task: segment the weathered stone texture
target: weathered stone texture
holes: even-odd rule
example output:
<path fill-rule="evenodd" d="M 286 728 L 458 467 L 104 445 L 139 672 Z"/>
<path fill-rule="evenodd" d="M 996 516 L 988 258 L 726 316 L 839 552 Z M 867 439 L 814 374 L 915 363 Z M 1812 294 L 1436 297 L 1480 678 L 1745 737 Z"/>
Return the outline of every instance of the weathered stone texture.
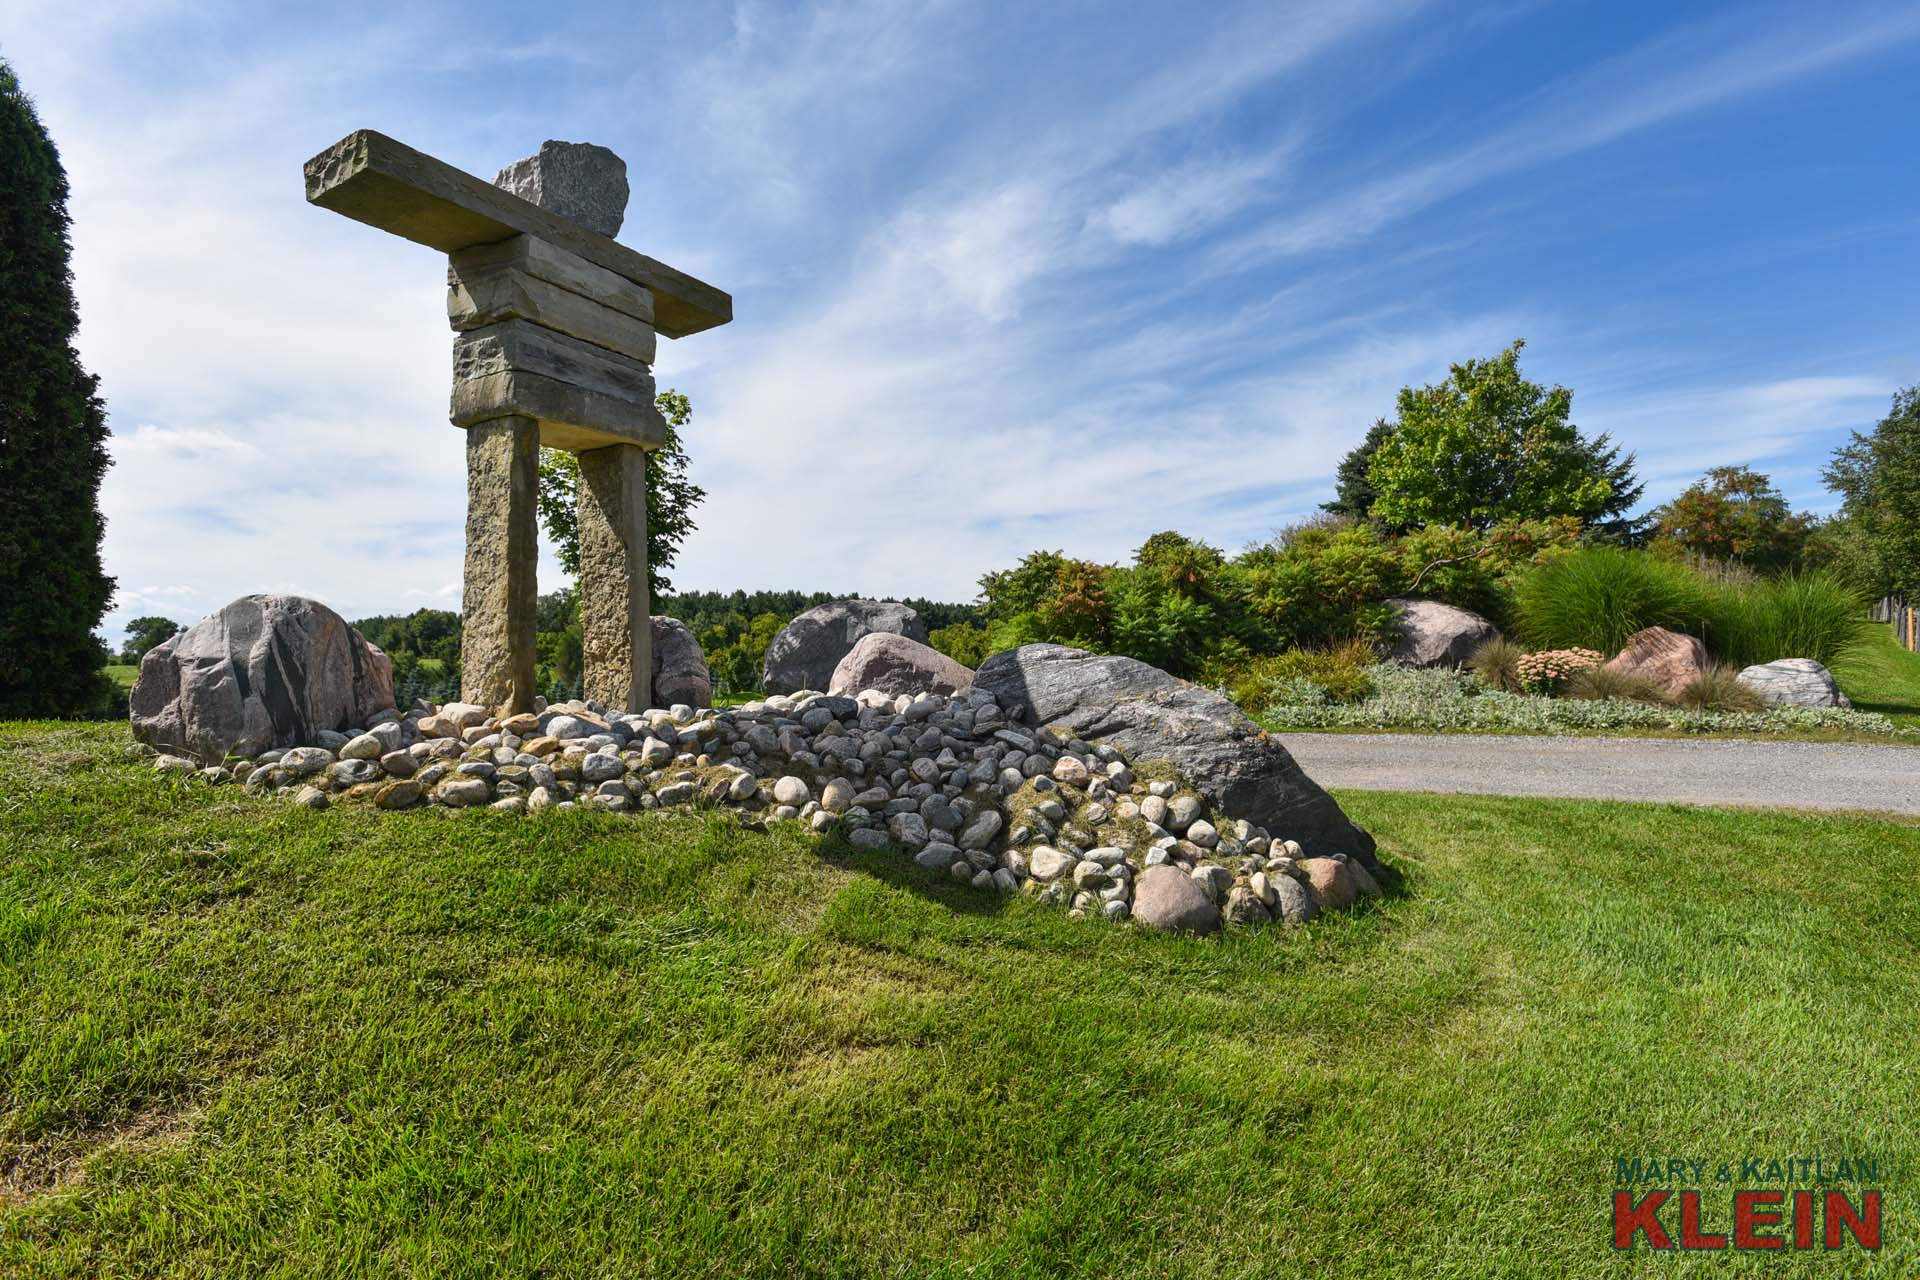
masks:
<path fill-rule="evenodd" d="M 450 419 L 459 427 L 514 414 L 537 420 L 543 444 L 578 452 L 623 443 L 656 447 L 665 441 L 665 424 L 655 404 L 655 383 L 648 365 L 521 319 L 501 321 L 460 334 L 455 338 Z"/>
<path fill-rule="evenodd" d="M 1160 931 L 1209 935 L 1220 932 L 1223 921 L 1221 911 L 1200 885 L 1183 870 L 1169 865 L 1148 867 L 1139 877 L 1132 906 L 1132 916 L 1143 924 Z"/>
<path fill-rule="evenodd" d="M 1700 639 L 1656 626 L 1644 629 L 1631 636 L 1623 649 L 1604 664 L 1608 669 L 1641 676 L 1651 681 L 1670 696 L 1675 695 L 1706 669 L 1709 660 L 1705 645 Z"/>
<path fill-rule="evenodd" d="M 1770 706 L 1821 707 L 1851 707 L 1851 702 L 1840 690 L 1829 669 L 1813 659 L 1790 658 L 1746 667 L 1737 676 L 1738 682 L 1754 690 Z"/>
<path fill-rule="evenodd" d="M 597 144 L 547 140 L 536 154 L 501 168 L 494 184 L 609 239 L 619 233 L 630 194 L 625 163 L 615 152 Z"/>
<path fill-rule="evenodd" d="M 574 294 L 593 299 L 603 305 L 651 325 L 656 321 L 653 292 L 550 242 L 528 235 L 517 235 L 501 241 L 458 251 L 449 256 L 450 275 L 477 276 L 508 270 L 523 273 Z"/>
<path fill-rule="evenodd" d="M 536 495 L 539 437 L 536 423 L 527 417 L 506 417 L 472 426 L 467 431 L 468 503 L 463 593 L 461 701 L 513 713 L 532 711 L 534 692 L 537 540 Z"/>
<path fill-rule="evenodd" d="M 449 267 L 448 314 L 452 329 L 463 332 L 510 319 L 524 319 L 624 357 L 650 364 L 656 356 L 656 335 L 651 324 L 518 269 L 506 268 L 484 272 L 462 271 L 456 263 Z"/>
<path fill-rule="evenodd" d="M 312 203 L 409 239 L 450 253 L 527 234 L 550 242 L 653 292 L 658 329 L 669 337 L 678 337 L 730 322 L 733 302 L 726 293 L 472 175 L 371 130 L 359 130 L 305 162 L 306 198 Z"/>
<path fill-rule="evenodd" d="M 1064 725 L 1089 742 L 1110 744 L 1134 761 L 1168 760 L 1220 813 L 1287 834 L 1315 854 L 1343 853 L 1372 863 L 1376 842 L 1351 821 L 1328 794 L 1307 777 L 1281 743 L 1246 717 L 1225 697 L 1131 658 L 1099 655 L 1061 645 L 1033 644 L 992 656 L 975 673 L 973 688 L 993 694 L 1006 707 L 1025 707 L 1028 720 L 1035 725 Z"/>
<path fill-rule="evenodd" d="M 645 496 L 646 460 L 644 450 L 632 445 L 616 445 L 579 454 L 578 519 L 584 696 L 613 708 L 634 711 L 648 708 L 652 666 Z"/>
<path fill-rule="evenodd" d="M 651 618 L 652 670 L 652 701 L 661 708 L 682 705 L 698 708 L 711 707 L 712 693 L 711 676 L 701 646 L 685 623 L 670 617 L 656 615 Z"/>
<path fill-rule="evenodd" d="M 898 602 L 852 599 L 822 604 L 799 615 L 778 633 L 768 648 L 763 670 L 763 688 L 772 693 L 790 693 L 802 689 L 825 690 L 838 664 L 862 637 L 877 632 L 899 634 L 924 643 L 928 634 L 916 611 Z"/>
<path fill-rule="evenodd" d="M 315 600 L 285 595 L 245 596 L 146 653 L 131 698 L 132 730 L 138 741 L 211 764 L 231 752 L 247 755 L 313 741 L 319 733 L 362 727 L 374 713 L 394 707 L 390 661 L 331 609 Z"/>

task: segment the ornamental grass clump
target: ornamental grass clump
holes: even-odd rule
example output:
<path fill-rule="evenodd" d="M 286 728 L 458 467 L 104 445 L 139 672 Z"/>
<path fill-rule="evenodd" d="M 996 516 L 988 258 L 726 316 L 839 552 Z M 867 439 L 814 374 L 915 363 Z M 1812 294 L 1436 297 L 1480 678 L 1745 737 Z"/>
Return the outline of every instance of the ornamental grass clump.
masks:
<path fill-rule="evenodd" d="M 1710 664 L 1680 687 L 1674 694 L 1673 701 L 1680 707 L 1702 712 L 1744 712 L 1760 710 L 1766 705 L 1764 699 L 1754 690 L 1738 680 L 1736 668 L 1721 664 Z"/>
<path fill-rule="evenodd" d="M 1726 582 L 1717 587 L 1703 638 L 1715 654 L 1736 667 L 1801 656 L 1828 665 L 1861 643 L 1867 630 L 1866 601 L 1838 576 L 1826 570 L 1812 570 L 1749 582 Z"/>
<path fill-rule="evenodd" d="M 1527 655 L 1524 647 L 1500 636 L 1496 636 L 1475 650 L 1469 661 L 1469 668 L 1483 681 L 1494 689 L 1515 693 L 1523 691 L 1519 673 L 1519 663 Z"/>
<path fill-rule="evenodd" d="M 1536 646 L 1564 648 L 1578 646 L 1616 654 L 1636 632 L 1655 625 L 1691 635 L 1700 635 L 1716 604 L 1715 592 L 1705 579 L 1691 568 L 1635 551 L 1598 546 L 1585 548 L 1531 571 L 1516 584 L 1514 609 L 1520 638 Z"/>
<path fill-rule="evenodd" d="M 1543 695 L 1552 695 L 1559 692 L 1572 680 L 1583 672 L 1600 664 L 1603 657 L 1598 651 L 1582 648 L 1568 648 L 1531 653 L 1519 658 L 1515 665 L 1515 674 L 1523 691 Z"/>
<path fill-rule="evenodd" d="M 1601 664 L 1583 670 L 1569 681 L 1563 695 L 1573 699 L 1597 701 L 1621 700 L 1657 704 L 1665 701 L 1663 690 L 1657 683 L 1640 673 L 1614 669 Z"/>

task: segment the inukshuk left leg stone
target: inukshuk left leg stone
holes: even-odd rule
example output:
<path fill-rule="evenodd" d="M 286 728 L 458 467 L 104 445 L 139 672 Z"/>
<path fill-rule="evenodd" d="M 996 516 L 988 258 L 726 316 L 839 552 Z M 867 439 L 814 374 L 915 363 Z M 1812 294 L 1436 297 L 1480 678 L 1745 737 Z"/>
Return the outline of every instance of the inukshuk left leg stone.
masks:
<path fill-rule="evenodd" d="M 577 503 L 584 694 L 611 709 L 645 710 L 650 703 L 651 639 L 646 511 L 646 452 L 638 445 L 618 444 L 578 453 L 580 480 Z"/>
<path fill-rule="evenodd" d="M 537 521 L 535 504 L 539 450 L 539 426 L 533 418 L 513 415 L 478 423 L 467 429 L 468 498 L 463 596 L 461 699 L 510 714 L 532 711 L 535 692 Z"/>

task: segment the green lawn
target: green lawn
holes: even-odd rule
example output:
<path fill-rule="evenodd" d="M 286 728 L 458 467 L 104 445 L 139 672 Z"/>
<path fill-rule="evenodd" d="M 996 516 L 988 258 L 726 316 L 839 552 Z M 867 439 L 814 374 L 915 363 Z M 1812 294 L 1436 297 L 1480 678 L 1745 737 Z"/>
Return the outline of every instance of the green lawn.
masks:
<path fill-rule="evenodd" d="M 1514 1276 L 1912 1274 L 1919 1265 L 1920 1043 L 1920 827 L 1886 820 L 1570 802 L 1359 794 L 1342 797 L 1401 874 L 1396 895 L 1354 916 L 1206 942 L 1165 938 L 973 893 L 888 856 L 702 816 L 305 813 L 237 791 L 167 781 L 121 759 L 122 728 L 16 723 L 0 737 L 0 1274 L 547 1276 Z M 1608 1247 L 1614 1156 L 1867 1155 L 1887 1171 L 1887 1246 L 1869 1269 L 1862 1254 L 1659 1256 Z M 1728 1214 L 1709 1191 L 1709 1230 Z"/>
<path fill-rule="evenodd" d="M 1865 644 L 1832 664 L 1836 681 L 1860 710 L 1881 712 L 1905 727 L 1920 728 L 1920 654 L 1905 650 L 1895 641 L 1891 624 L 1871 624 Z"/>
<path fill-rule="evenodd" d="M 131 690 L 137 678 L 139 669 L 138 664 L 111 664 L 105 667 L 106 674 L 123 690 Z"/>

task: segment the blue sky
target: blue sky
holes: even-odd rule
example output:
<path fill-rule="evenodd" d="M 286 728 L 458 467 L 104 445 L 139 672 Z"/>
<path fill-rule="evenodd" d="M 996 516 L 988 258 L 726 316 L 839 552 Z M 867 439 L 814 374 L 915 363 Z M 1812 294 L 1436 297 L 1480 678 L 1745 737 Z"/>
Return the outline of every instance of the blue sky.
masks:
<path fill-rule="evenodd" d="M 550 137 L 604 143 L 626 157 L 634 192 L 621 240 L 733 292 L 735 324 L 660 346 L 659 380 L 692 396 L 694 475 L 710 492 L 674 577 L 683 588 L 780 587 L 970 598 L 977 575 L 1041 546 L 1114 560 L 1163 527 L 1237 548 L 1310 511 L 1330 494 L 1332 468 L 1404 384 L 1438 380 L 1449 362 L 1526 338 L 1529 375 L 1575 389 L 1575 421 L 1635 448 L 1654 502 L 1721 462 L 1760 466 L 1802 507 L 1831 509 L 1817 472 L 1833 446 L 1919 377 L 1920 9 L 1910 4 L 1342 4 L 287 5 L 0 0 L 0 42 L 59 140 L 72 178 L 82 352 L 110 400 L 116 462 L 103 494 L 119 597 L 107 629 L 151 611 L 189 622 L 249 590 L 300 590 L 354 615 L 458 603 L 464 494 L 460 439 L 445 421 L 449 351 L 439 255 L 303 204 L 300 162 L 356 127 L 374 127 L 484 176 Z"/>

